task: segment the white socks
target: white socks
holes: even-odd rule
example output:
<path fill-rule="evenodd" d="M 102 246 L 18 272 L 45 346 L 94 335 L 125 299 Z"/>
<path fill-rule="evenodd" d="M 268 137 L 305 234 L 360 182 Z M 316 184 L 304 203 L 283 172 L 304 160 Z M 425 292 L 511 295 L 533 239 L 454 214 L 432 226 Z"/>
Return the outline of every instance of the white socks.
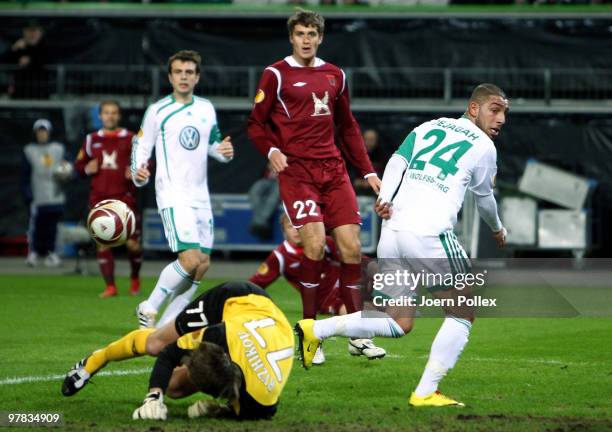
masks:
<path fill-rule="evenodd" d="M 151 306 L 157 313 L 161 306 L 168 296 L 174 293 L 181 293 L 188 289 L 193 283 L 191 276 L 183 269 L 178 260 L 175 260 L 164 268 L 161 273 L 154 289 L 147 300 L 149 306 Z"/>
<path fill-rule="evenodd" d="M 176 291 L 172 296 L 169 304 L 166 308 L 156 327 L 161 327 L 168 322 L 173 321 L 176 317 L 190 302 L 194 294 L 199 287 L 200 283 L 199 281 L 194 281 L 189 289 L 183 292 Z"/>
<path fill-rule="evenodd" d="M 415 391 L 416 396 L 420 397 L 424 397 L 436 391 L 438 387 L 438 384 L 448 371 L 454 367 L 460 355 L 468 341 L 468 337 L 472 326 L 470 321 L 464 319 L 452 317 L 447 317 L 444 321 L 435 338 L 432 345 L 428 361 L 420 381 Z"/>
<path fill-rule="evenodd" d="M 393 319 L 383 312 L 371 311 L 365 312 L 359 311 L 351 314 L 336 316 L 326 319 L 314 321 L 314 333 L 316 337 L 322 340 L 334 336 L 343 336 L 353 338 L 365 338 L 370 339 L 376 336 L 399 338 L 405 334 L 402 329 Z"/>
<path fill-rule="evenodd" d="M 468 341 L 468 337 L 472 326 L 470 321 L 461 318 L 447 317 L 444 321 L 435 338 L 432 345 L 427 365 L 415 392 L 417 396 L 424 397 L 436 391 L 439 383 L 449 370 L 453 368 Z M 375 336 L 390 337 L 402 337 L 404 333 L 400 326 L 390 317 L 386 313 L 369 311 L 365 313 L 360 311 L 348 315 L 336 316 L 326 319 L 314 321 L 314 335 L 319 339 L 323 340 L 332 336 L 343 336 L 353 338 L 371 338 Z"/>

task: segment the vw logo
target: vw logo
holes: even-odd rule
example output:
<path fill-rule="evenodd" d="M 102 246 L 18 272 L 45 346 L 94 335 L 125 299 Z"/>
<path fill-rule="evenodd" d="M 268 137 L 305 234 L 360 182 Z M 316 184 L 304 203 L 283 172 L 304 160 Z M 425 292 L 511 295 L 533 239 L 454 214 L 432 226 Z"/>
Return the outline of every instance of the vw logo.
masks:
<path fill-rule="evenodd" d="M 188 150 L 193 150 L 197 148 L 199 144 L 200 139 L 200 135 L 198 130 L 194 127 L 190 126 L 185 126 L 181 131 L 179 135 L 179 141 L 182 147 Z"/>

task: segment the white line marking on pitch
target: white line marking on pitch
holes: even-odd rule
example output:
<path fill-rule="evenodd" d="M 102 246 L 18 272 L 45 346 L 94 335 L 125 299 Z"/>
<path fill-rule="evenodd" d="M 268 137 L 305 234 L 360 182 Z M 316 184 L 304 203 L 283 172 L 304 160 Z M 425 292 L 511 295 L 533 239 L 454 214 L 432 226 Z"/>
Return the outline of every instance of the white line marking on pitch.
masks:
<path fill-rule="evenodd" d="M 11 385 L 29 383 L 44 382 L 60 380 L 64 378 L 65 374 L 60 375 L 34 376 L 12 377 L 5 378 L 0 380 L 0 386 L 5 385 Z M 102 371 L 96 374 L 96 377 L 101 376 L 117 376 L 136 375 L 150 373 L 151 369 L 147 368 L 148 369 L 132 369 L 126 370 L 106 371 Z"/>
<path fill-rule="evenodd" d="M 558 365 L 581 366 L 596 366 L 600 363 L 594 362 L 580 362 L 566 361 L 555 359 L 530 358 L 524 359 L 492 358 L 482 357 L 467 356 L 462 360 L 469 362 L 469 361 L 482 362 L 516 363 L 517 364 L 537 364 Z M 383 358 L 394 359 L 406 359 L 412 357 L 408 355 L 388 354 Z M 419 355 L 412 358 L 423 359 L 427 359 L 429 355 Z"/>

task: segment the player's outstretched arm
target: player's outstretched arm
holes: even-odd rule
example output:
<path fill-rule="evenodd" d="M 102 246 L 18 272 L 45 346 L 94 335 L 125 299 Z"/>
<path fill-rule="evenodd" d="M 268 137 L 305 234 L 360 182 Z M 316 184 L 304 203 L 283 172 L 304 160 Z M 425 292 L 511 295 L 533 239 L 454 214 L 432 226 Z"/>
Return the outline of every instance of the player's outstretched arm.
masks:
<path fill-rule="evenodd" d="M 160 352 L 158 356 L 150 376 L 149 385 L 149 391 L 144 400 L 142 405 L 133 412 L 132 418 L 135 420 L 141 419 L 166 420 L 167 416 L 167 408 L 163 401 L 163 396 L 167 389 L 174 370 L 176 366 L 180 365 L 182 357 L 188 354 L 188 350 L 179 348 L 176 342 L 170 344 Z"/>

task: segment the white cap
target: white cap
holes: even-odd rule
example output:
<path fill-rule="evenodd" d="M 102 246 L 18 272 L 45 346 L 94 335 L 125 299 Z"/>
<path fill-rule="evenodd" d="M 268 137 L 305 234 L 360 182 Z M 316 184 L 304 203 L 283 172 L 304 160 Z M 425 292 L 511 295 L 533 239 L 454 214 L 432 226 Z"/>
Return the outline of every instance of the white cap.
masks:
<path fill-rule="evenodd" d="M 52 128 L 51 122 L 49 120 L 40 118 L 42 119 L 40 119 L 36 120 L 33 125 L 33 130 L 35 131 L 42 128 L 47 130 L 47 131 L 51 132 Z"/>

